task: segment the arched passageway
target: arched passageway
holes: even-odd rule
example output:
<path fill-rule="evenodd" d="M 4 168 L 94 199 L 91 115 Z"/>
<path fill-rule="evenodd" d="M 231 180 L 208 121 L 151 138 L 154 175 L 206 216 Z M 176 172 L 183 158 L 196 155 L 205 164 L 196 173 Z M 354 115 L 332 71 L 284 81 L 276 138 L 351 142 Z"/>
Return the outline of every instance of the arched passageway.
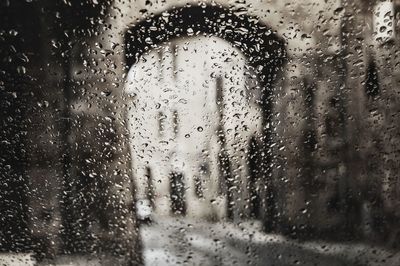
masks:
<path fill-rule="evenodd" d="M 150 56 L 152 51 L 168 42 L 175 42 L 179 39 L 202 35 L 207 36 L 214 36 L 228 42 L 234 49 L 238 49 L 245 57 L 249 69 L 257 78 L 261 90 L 259 102 L 261 123 L 260 130 L 259 151 L 264 154 L 262 162 L 258 166 L 257 172 L 265 182 L 268 175 L 271 156 L 269 149 L 271 130 L 269 123 L 271 119 L 271 97 L 273 89 L 273 84 L 284 63 L 286 54 L 283 40 L 275 34 L 273 30 L 253 17 L 234 12 L 221 6 L 205 6 L 187 6 L 173 9 L 152 16 L 138 23 L 126 31 L 125 38 L 125 51 L 127 68 L 130 69 L 130 77 L 128 74 L 128 83 L 135 83 L 135 78 L 129 80 L 136 63 L 140 64 L 141 58 Z M 220 163 L 220 168 L 225 168 L 224 172 L 227 180 L 236 180 L 227 186 L 227 215 L 234 218 L 243 217 L 243 209 L 237 208 L 235 212 L 234 202 L 240 188 L 235 177 L 235 168 L 241 168 L 239 164 L 233 166 L 231 162 Z M 271 199 L 271 192 L 264 190 L 262 198 Z M 264 202 L 264 207 L 269 208 L 273 205 Z M 225 136 L 218 141 L 226 142 Z M 159 123 L 162 124 L 163 119 L 161 114 Z M 255 177 L 251 185 L 256 186 Z M 253 200 L 251 204 L 261 206 Z M 215 82 L 218 83 L 218 77 L 215 77 Z M 155 29 L 163 29 L 162 33 Z M 139 82 L 139 87 L 144 85 Z M 179 176 L 175 173 L 171 176 Z M 258 213 L 253 209 L 252 213 Z M 249 208 L 245 207 L 247 213 Z"/>
<path fill-rule="evenodd" d="M 157 265 L 158 251 L 166 252 L 189 243 L 179 230 L 186 223 L 204 224 L 204 220 L 218 220 L 226 218 L 236 221 L 257 218 L 271 214 L 271 187 L 264 185 L 269 177 L 271 133 L 270 123 L 272 111 L 271 96 L 273 92 L 273 84 L 285 61 L 285 43 L 268 26 L 258 22 L 255 18 L 234 13 L 222 7 L 213 6 L 177 8 L 155 15 L 127 30 L 125 37 L 125 54 L 128 73 L 125 88 L 128 97 L 127 124 L 130 130 L 131 146 L 139 218 L 145 219 L 146 211 L 141 213 L 142 208 L 150 205 L 151 219 L 156 220 L 155 224 L 141 229 L 144 248 L 144 259 L 146 263 Z M 152 238 L 161 233 L 166 237 L 174 239 L 167 243 L 160 241 L 153 242 Z M 199 229 L 201 237 L 208 238 L 209 234 Z M 172 219 L 165 216 L 179 216 Z M 256 93 L 251 88 L 258 88 Z"/>

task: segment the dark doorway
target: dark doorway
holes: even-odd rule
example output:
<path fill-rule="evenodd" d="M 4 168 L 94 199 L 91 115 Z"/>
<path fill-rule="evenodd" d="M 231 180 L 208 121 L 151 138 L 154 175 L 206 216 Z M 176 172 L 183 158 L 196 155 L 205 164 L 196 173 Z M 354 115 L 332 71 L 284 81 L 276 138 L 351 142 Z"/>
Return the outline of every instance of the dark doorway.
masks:
<path fill-rule="evenodd" d="M 248 187 L 249 185 L 249 204 L 250 216 L 254 218 L 259 218 L 260 207 L 261 207 L 258 187 L 259 173 L 260 172 L 258 168 L 259 162 L 258 151 L 257 146 L 257 142 L 254 136 L 250 139 L 249 148 L 248 158 L 249 176 L 249 182 Z"/>
<path fill-rule="evenodd" d="M 184 177 L 182 173 L 172 172 L 170 175 L 170 192 L 171 206 L 171 210 L 172 214 L 179 215 L 185 215 L 186 211 L 185 194 Z"/>
<path fill-rule="evenodd" d="M 154 209 L 154 186 L 152 182 L 153 174 L 152 176 L 152 171 L 150 167 L 146 167 L 146 175 L 145 175 L 147 183 L 146 192 L 146 194 L 151 205 Z"/>

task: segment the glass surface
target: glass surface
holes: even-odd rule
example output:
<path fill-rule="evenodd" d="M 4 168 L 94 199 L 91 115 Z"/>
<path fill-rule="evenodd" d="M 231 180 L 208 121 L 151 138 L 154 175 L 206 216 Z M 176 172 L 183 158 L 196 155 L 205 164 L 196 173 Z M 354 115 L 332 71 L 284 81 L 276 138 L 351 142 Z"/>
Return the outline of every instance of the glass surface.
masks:
<path fill-rule="evenodd" d="M 1 0 L 0 6 L 0 265 L 28 265 L 122 265 L 311 265 L 400 265 L 400 186 L 399 182 L 400 160 L 400 0 L 394 0 L 281 0 L 220 0 L 208 1 L 154 0 Z"/>

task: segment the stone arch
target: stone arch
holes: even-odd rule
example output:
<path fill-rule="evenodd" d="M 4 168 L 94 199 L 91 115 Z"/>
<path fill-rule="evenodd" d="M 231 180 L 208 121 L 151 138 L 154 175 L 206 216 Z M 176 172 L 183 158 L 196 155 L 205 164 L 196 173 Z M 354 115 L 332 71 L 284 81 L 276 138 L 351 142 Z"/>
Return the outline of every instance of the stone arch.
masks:
<path fill-rule="evenodd" d="M 248 59 L 260 76 L 260 80 L 265 88 L 270 88 L 275 79 L 274 77 L 281 69 L 285 62 L 286 54 L 285 43 L 283 39 L 279 36 L 267 25 L 261 22 L 255 17 L 244 15 L 221 6 L 216 6 L 207 5 L 203 6 L 188 6 L 176 8 L 160 13 L 141 21 L 126 31 L 125 36 L 125 57 L 127 66 L 130 67 L 139 59 L 142 54 L 158 44 L 179 37 L 189 36 L 200 33 L 214 35 L 223 39 L 231 43 L 235 47 L 239 48 Z M 265 90 L 265 97 L 267 98 L 269 90 Z M 153 29 L 162 29 L 162 33 L 158 30 Z"/>
<path fill-rule="evenodd" d="M 175 8 L 159 13 L 141 21 L 129 28 L 125 33 L 125 57 L 127 70 L 131 68 L 139 59 L 142 55 L 161 44 L 180 37 L 188 37 L 200 34 L 215 36 L 228 42 L 243 53 L 259 78 L 262 89 L 262 102 L 261 107 L 263 114 L 262 118 L 264 141 L 261 149 L 266 151 L 265 161 L 261 169 L 265 177 L 269 176 L 269 167 L 272 156 L 270 146 L 272 139 L 271 127 L 267 127 L 272 118 L 272 105 L 273 85 L 277 78 L 277 74 L 282 71 L 286 57 L 285 42 L 267 25 L 261 22 L 257 18 L 230 10 L 222 6 L 205 5 L 201 6 L 188 6 Z M 269 190 L 263 193 L 265 199 L 273 199 Z M 259 207 L 273 206 L 269 202 Z"/>

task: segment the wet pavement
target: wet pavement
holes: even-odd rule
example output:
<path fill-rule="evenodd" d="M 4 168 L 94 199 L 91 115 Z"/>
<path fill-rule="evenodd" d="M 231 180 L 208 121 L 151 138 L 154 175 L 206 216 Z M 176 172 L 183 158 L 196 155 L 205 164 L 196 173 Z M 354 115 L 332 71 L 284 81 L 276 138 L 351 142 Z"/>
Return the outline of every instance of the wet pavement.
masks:
<path fill-rule="evenodd" d="M 352 265 L 400 265 L 400 255 L 364 245 L 350 244 L 338 244 L 318 242 L 298 242 L 278 235 L 264 234 L 261 230 L 261 226 L 256 222 L 248 222 L 239 224 L 225 223 L 210 223 L 178 218 L 165 218 L 160 222 L 155 222 L 150 225 L 142 225 L 141 233 L 144 244 L 144 256 L 145 264 L 155 266 L 182 265 L 256 265 L 264 266 L 315 265 L 327 266 Z"/>
<path fill-rule="evenodd" d="M 26 253 L 0 253 L 0 265 L 3 266 L 32 266 L 36 265 L 36 260 L 34 259 L 32 254 Z"/>
<path fill-rule="evenodd" d="M 342 244 L 323 242 L 300 242 L 277 235 L 263 233 L 259 222 L 247 222 L 236 224 L 226 222 L 214 223 L 204 221 L 200 222 L 186 218 L 164 218 L 149 224 L 142 224 L 140 230 L 144 248 L 143 253 L 145 266 L 199 265 L 211 266 L 238 265 L 281 266 L 299 265 L 310 266 L 396 266 L 400 265 L 400 252 L 396 252 L 363 244 L 351 243 Z M 0 253 L 0 266 L 11 266 L 35 265 L 44 266 L 106 266 L 119 264 L 106 258 L 100 259 L 93 256 L 74 255 L 68 256 L 59 256 L 53 261 L 37 263 L 31 254 L 24 254 Z"/>

